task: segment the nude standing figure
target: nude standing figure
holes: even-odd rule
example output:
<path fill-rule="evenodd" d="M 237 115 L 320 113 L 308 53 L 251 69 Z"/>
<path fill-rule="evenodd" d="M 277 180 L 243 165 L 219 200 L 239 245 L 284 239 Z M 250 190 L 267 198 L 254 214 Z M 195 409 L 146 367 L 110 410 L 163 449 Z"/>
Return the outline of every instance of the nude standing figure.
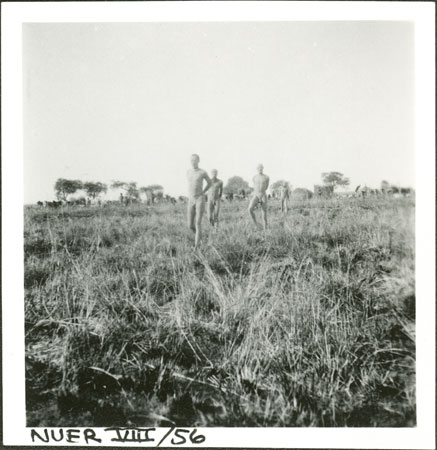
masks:
<path fill-rule="evenodd" d="M 188 226 L 195 234 L 195 243 L 194 250 L 198 249 L 201 237 L 201 223 L 204 211 L 205 203 L 205 194 L 211 186 L 211 181 L 206 171 L 199 168 L 200 157 L 196 154 L 191 155 L 191 162 L 192 168 L 188 170 L 187 174 L 188 184 Z M 206 181 L 206 187 L 203 189 L 203 182 Z"/>
<path fill-rule="evenodd" d="M 289 190 L 289 189 L 287 185 L 282 185 L 280 191 L 281 207 L 281 211 L 287 213 L 288 211 Z"/>
<path fill-rule="evenodd" d="M 208 218 L 211 225 L 217 228 L 218 227 L 220 207 L 221 199 L 223 192 L 223 181 L 217 178 L 217 170 L 213 169 L 211 172 L 211 186 L 209 190 L 207 195 L 208 199 L 207 206 Z"/>
<path fill-rule="evenodd" d="M 262 213 L 263 223 L 263 227 L 265 231 L 267 228 L 267 196 L 266 192 L 269 185 L 269 177 L 263 173 L 263 165 L 259 164 L 257 167 L 258 174 L 254 176 L 253 181 L 254 186 L 254 190 L 250 201 L 248 210 L 251 217 L 255 225 L 259 228 L 254 212 L 255 207 L 260 204 Z"/>

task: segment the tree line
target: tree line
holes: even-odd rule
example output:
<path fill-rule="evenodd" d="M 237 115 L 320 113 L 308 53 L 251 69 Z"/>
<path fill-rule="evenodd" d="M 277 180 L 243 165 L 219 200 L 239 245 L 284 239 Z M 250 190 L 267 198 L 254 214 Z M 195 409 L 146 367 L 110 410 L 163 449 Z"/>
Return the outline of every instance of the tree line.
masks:
<path fill-rule="evenodd" d="M 78 180 L 59 178 L 56 182 L 54 188 L 56 196 L 58 200 L 68 201 L 68 196 L 75 194 L 79 191 L 83 191 L 89 199 L 95 199 L 108 191 L 108 184 L 91 181 L 85 182 Z M 109 188 L 122 190 L 125 193 L 120 196 L 128 201 L 134 201 L 139 199 L 141 194 L 145 194 L 150 201 L 158 201 L 164 197 L 164 189 L 162 185 L 156 184 L 145 186 L 138 186 L 136 182 L 129 182 L 114 180 L 110 184 Z M 340 172 L 333 171 L 321 173 L 322 187 L 329 188 L 332 194 L 339 187 L 344 187 L 350 185 L 350 179 Z M 225 195 L 241 195 L 244 197 L 251 193 L 252 189 L 247 181 L 239 176 L 234 176 L 229 178 L 223 190 Z M 403 188 L 395 186 L 383 179 L 380 189 L 384 192 L 401 193 L 410 192 L 411 188 Z M 292 187 L 289 181 L 283 180 L 278 180 L 271 184 L 270 189 L 273 195 L 277 194 L 284 186 L 291 193 Z M 302 188 L 298 188 L 294 191 L 311 191 Z"/>
<path fill-rule="evenodd" d="M 90 199 L 95 199 L 108 191 L 108 185 L 101 182 L 83 182 L 80 180 L 75 180 L 60 178 L 56 182 L 54 186 L 55 193 L 58 200 L 68 201 L 68 196 L 76 193 L 79 191 L 83 191 Z M 150 194 L 158 198 L 163 196 L 163 186 L 156 184 L 142 187 L 138 187 L 136 182 L 126 182 L 117 180 L 113 180 L 110 186 L 111 189 L 120 189 L 124 191 L 124 196 L 128 199 L 139 199 L 141 193 Z"/>

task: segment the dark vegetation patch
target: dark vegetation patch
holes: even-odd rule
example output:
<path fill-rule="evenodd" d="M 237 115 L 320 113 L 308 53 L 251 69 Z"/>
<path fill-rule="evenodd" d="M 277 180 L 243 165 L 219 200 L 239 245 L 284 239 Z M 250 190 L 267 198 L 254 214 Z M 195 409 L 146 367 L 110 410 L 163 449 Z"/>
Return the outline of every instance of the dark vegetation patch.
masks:
<path fill-rule="evenodd" d="M 24 275 L 24 286 L 27 290 L 35 286 L 40 286 L 46 282 L 50 275 L 50 269 L 47 267 L 33 267 L 35 266 L 26 268 Z"/>
<path fill-rule="evenodd" d="M 50 254 L 52 247 L 51 242 L 46 238 L 39 237 L 41 238 L 34 238 L 36 239 L 28 238 L 24 243 L 24 251 L 25 259 L 33 255 L 43 257 Z"/>

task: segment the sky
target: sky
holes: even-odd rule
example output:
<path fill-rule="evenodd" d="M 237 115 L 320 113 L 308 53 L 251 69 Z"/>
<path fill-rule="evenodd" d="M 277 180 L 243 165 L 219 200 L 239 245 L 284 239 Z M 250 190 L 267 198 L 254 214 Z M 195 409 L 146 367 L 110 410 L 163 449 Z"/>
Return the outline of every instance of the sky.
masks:
<path fill-rule="evenodd" d="M 383 179 L 402 186 L 415 186 L 414 109 L 414 28 L 410 22 L 322 22 L 129 23 L 28 23 L 23 25 L 24 197 L 25 203 L 54 199 L 54 183 L 59 177 L 109 183 L 113 180 L 134 181 L 140 186 L 160 183 L 171 196 L 187 195 L 186 173 L 192 152 L 200 155 L 200 167 L 210 172 L 215 167 L 224 181 L 237 174 L 251 183 L 257 164 L 262 163 L 272 182 L 281 179 L 287 180 L 295 188 L 321 184 L 321 172 L 338 171 L 351 179 L 350 190 L 361 183 L 377 188 Z"/>

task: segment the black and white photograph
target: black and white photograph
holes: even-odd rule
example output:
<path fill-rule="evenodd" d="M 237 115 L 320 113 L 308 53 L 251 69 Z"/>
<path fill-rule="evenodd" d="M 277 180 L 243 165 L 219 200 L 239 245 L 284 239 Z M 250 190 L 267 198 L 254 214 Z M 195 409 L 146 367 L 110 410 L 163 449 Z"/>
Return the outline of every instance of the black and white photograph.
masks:
<path fill-rule="evenodd" d="M 305 429 L 378 432 L 413 433 L 434 418 L 420 413 L 417 405 L 428 395 L 434 402 L 434 292 L 419 288 L 435 285 L 432 230 L 436 215 L 417 217 L 424 185 L 434 188 L 433 168 L 427 173 L 418 170 L 436 161 L 432 139 L 418 148 L 418 133 L 422 136 L 418 102 L 418 30 L 413 17 L 385 20 L 370 16 L 358 18 L 293 19 L 293 13 L 269 18 L 222 20 L 216 18 L 150 19 L 147 5 L 138 4 L 146 12 L 128 20 L 116 16 L 100 21 L 98 13 L 70 20 L 51 18 L 23 19 L 20 28 L 20 73 L 15 74 L 21 91 L 21 141 L 10 140 L 15 149 L 3 145 L 3 173 L 7 170 L 6 152 L 20 152 L 14 208 L 22 216 L 14 232 L 21 240 L 4 248 L 21 266 L 15 277 L 17 301 L 3 292 L 3 308 L 13 302 L 19 315 L 3 315 L 4 336 L 3 369 L 14 359 L 9 331 L 17 333 L 23 428 L 37 430 L 25 441 L 35 445 L 65 445 L 68 429 L 112 430 L 129 441 L 129 430 L 164 430 L 154 441 L 155 446 L 168 429 L 173 431 L 162 445 L 225 446 L 219 437 L 208 440 L 209 430 L 219 436 L 235 431 L 281 433 L 281 446 L 293 446 L 291 435 Z M 390 440 L 371 444 L 376 447 L 404 448 Z M 419 345 L 418 333 L 428 336 L 429 348 Z M 147 442 L 147 431 L 129 443 Z M 419 248 L 418 233 L 431 239 Z M 90 433 L 88 445 L 100 445 Z M 3 177 L 3 191 L 11 190 Z M 424 326 L 418 324 L 419 309 Z"/>

